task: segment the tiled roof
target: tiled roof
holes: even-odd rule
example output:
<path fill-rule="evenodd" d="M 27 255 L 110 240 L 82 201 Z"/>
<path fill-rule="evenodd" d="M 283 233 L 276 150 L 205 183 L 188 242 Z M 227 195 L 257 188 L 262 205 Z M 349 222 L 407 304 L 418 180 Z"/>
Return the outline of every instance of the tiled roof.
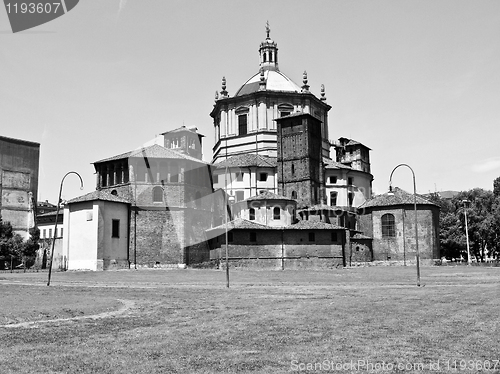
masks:
<path fill-rule="evenodd" d="M 284 228 L 290 230 L 290 229 L 309 230 L 315 229 L 326 230 L 324 229 L 333 230 L 342 230 L 346 229 L 342 227 L 337 225 L 325 223 L 320 221 L 301 220 L 298 223 L 287 226 Z"/>
<path fill-rule="evenodd" d="M 176 129 L 165 132 L 160 135 L 163 135 L 172 133 L 185 132 L 190 132 L 197 135 L 204 137 L 206 137 L 205 136 L 197 132 L 197 128 L 188 128 L 185 126 L 181 126 L 181 127 Z"/>
<path fill-rule="evenodd" d="M 53 211 L 41 214 L 38 214 L 37 217 L 39 218 L 55 216 L 57 212 L 57 210 L 55 210 Z M 60 207 L 59 211 L 59 215 L 61 215 L 64 209 L 64 207 Z"/>
<path fill-rule="evenodd" d="M 228 222 L 227 226 L 228 230 L 237 229 L 262 230 L 331 230 L 342 230 L 346 229 L 340 226 L 326 223 L 318 221 L 311 221 L 303 220 L 298 222 L 298 223 L 286 226 L 270 226 L 241 218 L 236 218 L 235 220 Z M 212 228 L 206 231 L 215 231 L 213 230 L 225 231 L 227 225 L 223 224 L 222 225 Z"/>
<path fill-rule="evenodd" d="M 363 204 L 357 209 L 362 209 L 366 208 L 377 207 L 391 206 L 400 205 L 414 205 L 414 195 L 403 190 L 397 187 L 393 188 L 393 193 L 387 193 L 380 195 L 376 196 Z M 437 205 L 428 200 L 425 199 L 418 195 L 417 196 L 417 205 L 432 205 L 437 206 Z"/>
<path fill-rule="evenodd" d="M 98 161 L 94 162 L 94 164 L 110 161 L 118 160 L 128 158 L 153 158 L 176 159 L 184 159 L 200 163 L 207 164 L 204 161 L 176 151 L 171 149 L 166 148 L 157 144 L 153 144 L 153 145 L 131 151 L 118 155 Z"/>
<path fill-rule="evenodd" d="M 300 209 L 297 210 L 300 211 L 307 211 L 311 212 L 322 211 L 337 211 L 341 210 L 342 211 L 353 212 L 357 209 L 352 207 L 338 206 L 332 206 L 324 204 L 315 204 L 317 205 L 310 206 L 306 206 Z"/>
<path fill-rule="evenodd" d="M 82 202 L 98 200 L 115 202 L 124 203 L 130 203 L 127 199 L 112 194 L 106 191 L 97 190 L 82 196 L 72 199 L 67 202 L 68 204 Z"/>
<path fill-rule="evenodd" d="M 324 157 L 323 161 L 324 163 L 325 169 L 342 169 L 353 170 L 353 168 L 349 166 L 332 160 L 326 159 Z"/>
<path fill-rule="evenodd" d="M 228 167 L 249 167 L 253 166 L 262 167 L 276 167 L 277 163 L 277 159 L 273 157 L 263 156 L 251 153 L 233 156 L 216 164 L 215 165 L 217 169 Z"/>
<path fill-rule="evenodd" d="M 359 142 L 354 140 L 350 139 L 348 143 L 347 142 L 346 146 L 351 146 L 360 145 L 371 150 L 370 148 Z"/>
<path fill-rule="evenodd" d="M 353 235 L 351 239 L 372 239 L 372 238 L 362 234 L 358 233 L 354 234 L 356 235 Z"/>
<path fill-rule="evenodd" d="M 253 229 L 263 230 L 269 229 L 272 227 L 252 221 L 247 220 L 242 218 L 236 218 L 236 219 L 227 223 L 227 226 L 228 230 L 237 229 L 250 229 L 255 230 Z M 222 224 L 222 225 L 212 228 L 206 231 L 219 230 L 225 230 L 226 228 L 226 224 Z"/>
<path fill-rule="evenodd" d="M 295 201 L 294 199 L 288 198 L 284 196 L 275 194 L 269 191 L 265 191 L 256 196 L 251 197 L 247 199 L 246 200 L 246 201 L 265 200 L 286 200 Z"/>

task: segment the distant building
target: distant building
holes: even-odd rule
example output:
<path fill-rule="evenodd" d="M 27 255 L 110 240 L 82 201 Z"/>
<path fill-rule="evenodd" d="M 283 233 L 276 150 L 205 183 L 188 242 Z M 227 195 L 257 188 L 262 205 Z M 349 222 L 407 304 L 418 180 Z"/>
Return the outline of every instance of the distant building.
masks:
<path fill-rule="evenodd" d="M 209 260 L 209 250 L 205 230 L 211 227 L 214 222 L 214 198 L 219 195 L 213 193 L 210 165 L 202 160 L 202 135 L 195 130 L 183 127 L 163 133 L 165 146 L 155 144 L 94 162 L 96 174 L 96 192 L 70 200 L 65 208 L 64 228 L 65 232 L 63 251 L 68 258 L 68 269 L 82 268 L 96 270 L 128 267 L 130 263 L 138 267 L 171 267 L 184 266 Z"/>
<path fill-rule="evenodd" d="M 414 195 L 396 187 L 393 193 L 387 193 L 377 196 L 360 206 L 359 228 L 364 234 L 373 239 L 373 261 L 391 261 L 415 263 L 416 255 L 416 230 L 417 232 L 420 257 L 424 263 L 432 264 L 432 259 L 440 259 L 439 242 L 439 206 L 417 195 L 417 211 L 418 231 L 415 228 Z"/>
<path fill-rule="evenodd" d="M 57 206 L 48 202 L 48 200 L 42 202 L 39 201 L 37 204 L 37 216 L 40 215 L 47 213 L 56 211 L 57 210 Z"/>
<path fill-rule="evenodd" d="M 29 236 L 29 229 L 35 226 L 35 215 L 38 186 L 40 144 L 38 143 L 0 136 L 0 192 L 1 196 L 0 205 L 0 211 L 3 221 L 7 221 L 11 223 L 15 232 L 21 234 L 26 240 Z"/>

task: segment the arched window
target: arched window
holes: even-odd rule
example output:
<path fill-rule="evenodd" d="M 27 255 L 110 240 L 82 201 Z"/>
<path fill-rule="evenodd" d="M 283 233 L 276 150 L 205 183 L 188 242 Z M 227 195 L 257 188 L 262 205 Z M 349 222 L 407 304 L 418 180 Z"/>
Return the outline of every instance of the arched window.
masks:
<path fill-rule="evenodd" d="M 269 53 L 269 62 L 272 62 L 273 60 L 273 53 L 271 50 Z"/>
<path fill-rule="evenodd" d="M 250 208 L 249 213 L 249 220 L 255 220 L 255 210 L 254 208 Z"/>
<path fill-rule="evenodd" d="M 296 191 L 292 190 L 291 194 L 291 198 L 293 199 L 297 199 L 297 195 Z"/>
<path fill-rule="evenodd" d="M 381 220 L 382 232 L 382 236 L 383 238 L 394 237 L 396 236 L 395 225 L 395 219 L 393 214 L 386 214 L 382 215 Z"/>
<path fill-rule="evenodd" d="M 163 202 L 163 190 L 161 187 L 157 186 L 153 188 L 153 202 Z"/>
<path fill-rule="evenodd" d="M 281 209 L 279 207 L 275 207 L 273 210 L 273 219 L 276 220 L 280 220 L 281 218 Z"/>
<path fill-rule="evenodd" d="M 267 54 L 265 51 L 263 54 L 263 62 L 267 62 Z"/>

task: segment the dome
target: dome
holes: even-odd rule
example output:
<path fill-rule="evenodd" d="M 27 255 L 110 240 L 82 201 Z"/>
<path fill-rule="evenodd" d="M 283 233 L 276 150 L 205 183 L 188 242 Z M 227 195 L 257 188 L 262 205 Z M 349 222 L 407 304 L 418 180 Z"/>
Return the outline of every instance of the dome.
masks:
<path fill-rule="evenodd" d="M 264 70 L 264 76 L 266 84 L 266 91 L 293 92 L 301 93 L 301 87 L 295 83 L 283 73 L 277 70 Z M 235 96 L 240 96 L 248 94 L 259 91 L 260 76 L 260 72 L 251 77 L 245 84 L 244 83 L 236 93 Z"/>

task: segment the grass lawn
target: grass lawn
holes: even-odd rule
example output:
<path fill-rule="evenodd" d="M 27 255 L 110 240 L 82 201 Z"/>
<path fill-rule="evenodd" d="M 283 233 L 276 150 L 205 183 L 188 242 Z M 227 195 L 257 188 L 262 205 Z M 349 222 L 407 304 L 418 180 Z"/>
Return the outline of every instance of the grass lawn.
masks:
<path fill-rule="evenodd" d="M 416 267 L 381 267 L 340 269 L 324 271 L 265 271 L 231 270 L 231 288 L 225 288 L 225 272 L 214 270 L 154 270 L 103 272 L 79 272 L 53 273 L 52 286 L 46 287 L 47 273 L 0 273 L 0 373 L 286 373 L 290 372 L 389 373 L 500 373 L 500 267 L 425 267 L 421 269 L 423 287 L 416 287 Z"/>

